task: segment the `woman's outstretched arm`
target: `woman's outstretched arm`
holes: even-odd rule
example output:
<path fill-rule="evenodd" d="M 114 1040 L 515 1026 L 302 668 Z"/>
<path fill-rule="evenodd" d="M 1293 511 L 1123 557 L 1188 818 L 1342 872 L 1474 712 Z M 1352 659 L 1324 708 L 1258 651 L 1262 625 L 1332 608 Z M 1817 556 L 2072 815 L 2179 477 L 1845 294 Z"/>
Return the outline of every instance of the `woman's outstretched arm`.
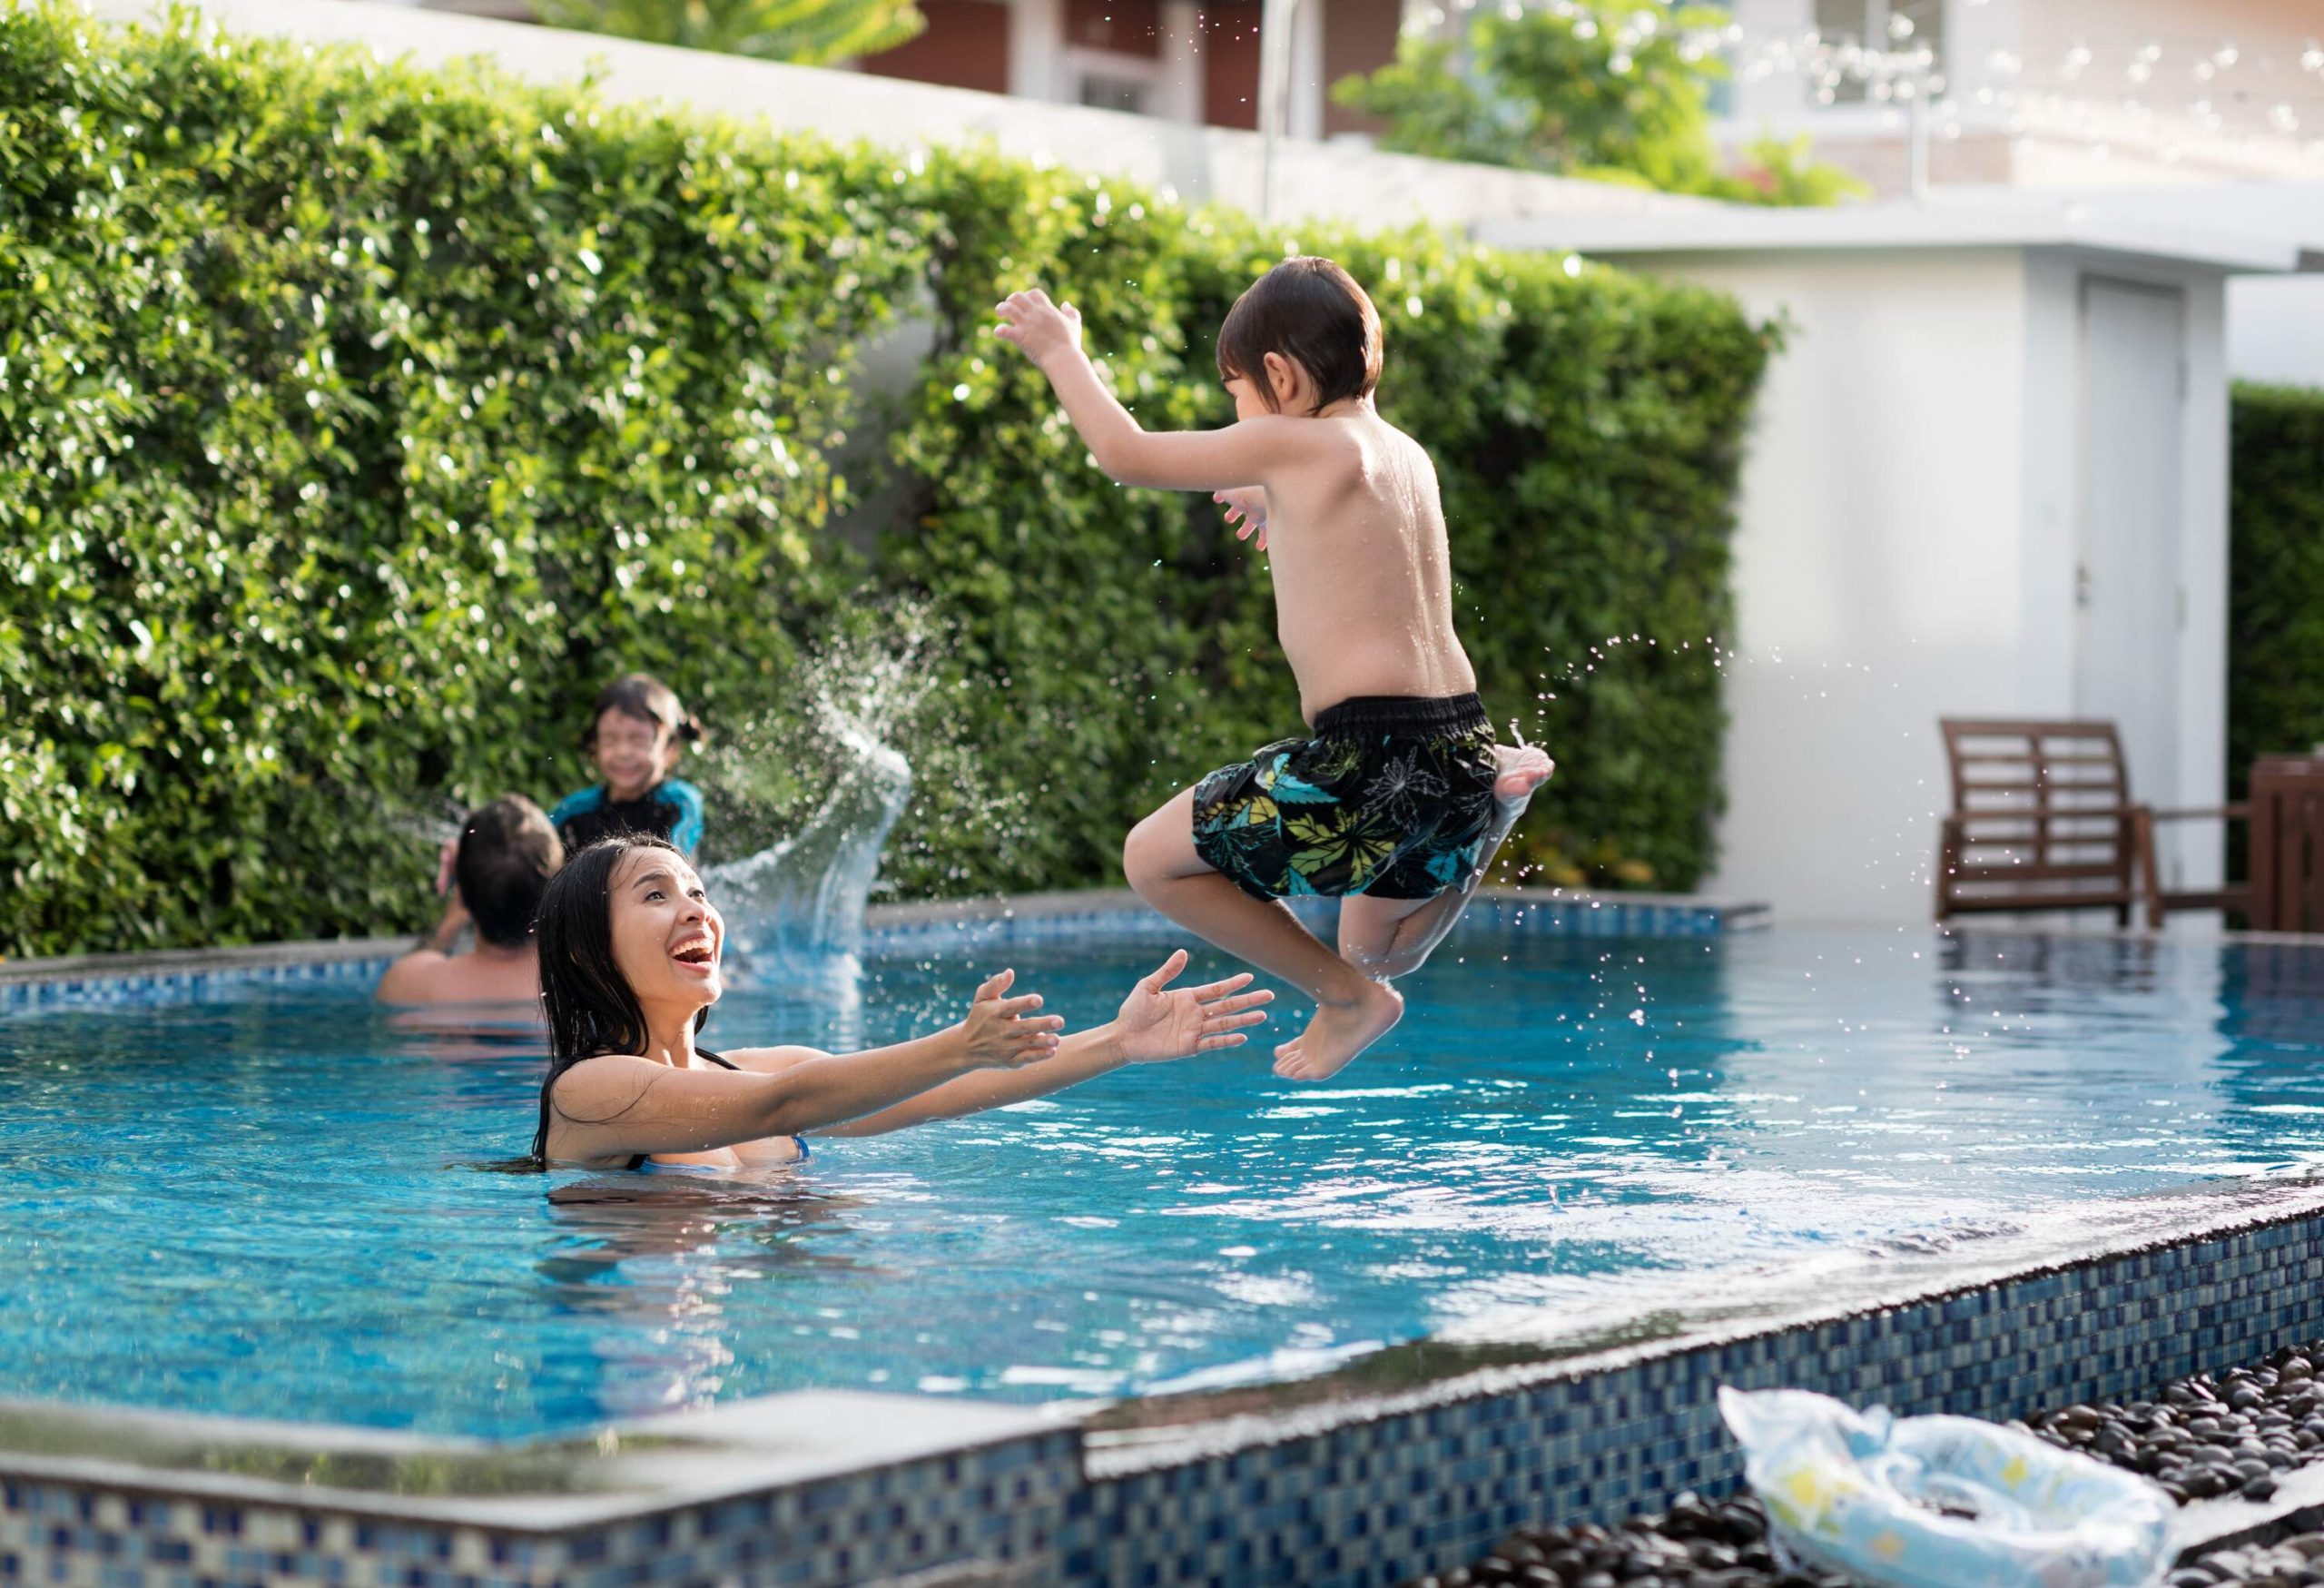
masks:
<path fill-rule="evenodd" d="M 1243 991 L 1254 978 L 1246 972 L 1200 987 L 1165 991 L 1187 963 L 1183 949 L 1137 984 L 1112 1022 L 1064 1038 L 1054 1055 L 1007 1071 L 990 1070 L 961 1076 L 890 1108 L 815 1132 L 827 1138 L 877 1135 L 940 1119 L 955 1118 L 1054 1093 L 1130 1063 L 1161 1060 L 1244 1044 L 1243 1028 L 1263 1022 L 1271 991 Z"/>
<path fill-rule="evenodd" d="M 679 1070 L 635 1056 L 610 1056 L 579 1062 L 558 1080 L 552 1092 L 552 1160 L 594 1162 L 647 1154 L 703 1151 L 776 1136 L 802 1134 L 869 1115 L 979 1069 L 1019 1067 L 1045 1060 L 1059 1051 L 1061 1018 L 1033 1016 L 1042 1001 L 1037 995 L 1003 999 L 1013 974 L 1004 971 L 980 986 L 966 1020 L 947 1031 L 888 1048 L 850 1055 L 813 1054 L 765 1072 L 694 1068 Z"/>

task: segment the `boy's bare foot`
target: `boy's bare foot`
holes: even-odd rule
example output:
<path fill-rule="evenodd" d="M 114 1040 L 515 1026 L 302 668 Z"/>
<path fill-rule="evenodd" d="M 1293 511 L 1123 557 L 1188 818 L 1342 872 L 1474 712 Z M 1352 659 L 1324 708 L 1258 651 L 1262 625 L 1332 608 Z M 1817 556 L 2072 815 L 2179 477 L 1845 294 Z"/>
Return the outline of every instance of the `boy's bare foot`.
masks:
<path fill-rule="evenodd" d="M 1323 1080 L 1332 1076 L 1399 1022 L 1404 1000 L 1384 981 L 1365 981 L 1363 992 L 1351 1003 L 1322 1003 L 1301 1036 L 1278 1047 L 1274 1070 L 1278 1076 L 1294 1080 Z"/>
<path fill-rule="evenodd" d="M 1531 796 L 1554 773 L 1554 762 L 1537 746 L 1495 746 L 1499 770 L 1493 791 L 1503 815 L 1512 820 L 1524 807 Z"/>

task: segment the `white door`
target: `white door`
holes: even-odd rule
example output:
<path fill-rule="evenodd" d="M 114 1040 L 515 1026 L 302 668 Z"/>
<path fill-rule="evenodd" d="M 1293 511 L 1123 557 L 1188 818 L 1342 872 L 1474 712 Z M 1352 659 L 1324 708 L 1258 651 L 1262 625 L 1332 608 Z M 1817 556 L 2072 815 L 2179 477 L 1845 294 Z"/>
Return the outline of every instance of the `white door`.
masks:
<path fill-rule="evenodd" d="M 2083 413 L 2075 686 L 2076 715 L 2115 720 L 2122 736 L 2132 798 L 2154 806 L 2177 803 L 2180 646 L 2183 611 L 2179 573 L 2183 383 L 2183 304 L 2179 291 L 2086 277 L 2083 285 Z M 2179 871 L 2167 828 L 2158 838 L 2165 880 L 2176 881 Z"/>

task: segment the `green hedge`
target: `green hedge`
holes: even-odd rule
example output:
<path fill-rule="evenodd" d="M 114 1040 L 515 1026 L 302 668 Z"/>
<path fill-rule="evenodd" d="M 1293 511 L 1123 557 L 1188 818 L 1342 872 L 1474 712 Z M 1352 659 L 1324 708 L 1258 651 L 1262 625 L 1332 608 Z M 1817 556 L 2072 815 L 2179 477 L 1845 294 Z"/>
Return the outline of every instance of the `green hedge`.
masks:
<path fill-rule="evenodd" d="M 2243 797 L 2251 762 L 2261 754 L 2305 752 L 2324 742 L 2324 390 L 2239 384 L 2231 409 L 2229 710 L 2229 768 L 2233 796 Z"/>
<path fill-rule="evenodd" d="M 68 8 L 0 14 L 0 952 L 23 953 L 363 932 L 416 924 L 429 907 L 416 820 L 515 787 L 549 798 L 586 778 L 573 745 L 587 696 L 616 667 L 664 674 L 710 724 L 795 743 L 815 643 L 908 597 L 948 636 L 919 725 L 960 774 L 924 778 L 888 872 L 911 894 L 1100 881 L 1134 817 L 1203 769 L 1297 725 L 1258 564 L 1199 498 L 1117 489 L 1088 466 L 1034 373 L 983 331 L 1006 287 L 1039 279 L 1084 307 L 1092 342 L 1151 424 L 1223 422 L 1208 340 L 1232 296 L 1291 242 L 1232 215 L 1187 212 L 1137 189 L 976 153 L 901 158 L 510 83 L 218 35 L 185 17 L 153 31 L 100 28 Z M 1533 831 L 1550 872 L 1688 885 L 1704 867 L 1718 795 L 1718 680 L 1703 642 L 1728 626 L 1727 540 L 1739 443 L 1769 340 L 1723 298 L 1413 235 L 1300 232 L 1298 247 L 1335 253 L 1375 290 L 1390 328 L 1384 407 L 1433 448 L 1443 472 L 1466 627 L 1495 716 L 1550 744 L 1562 768 Z M 903 506 L 868 557 L 828 528 L 853 499 L 837 465 L 876 419 Z M 855 350 L 905 319 L 935 320 L 939 344 L 909 392 L 866 406 Z"/>

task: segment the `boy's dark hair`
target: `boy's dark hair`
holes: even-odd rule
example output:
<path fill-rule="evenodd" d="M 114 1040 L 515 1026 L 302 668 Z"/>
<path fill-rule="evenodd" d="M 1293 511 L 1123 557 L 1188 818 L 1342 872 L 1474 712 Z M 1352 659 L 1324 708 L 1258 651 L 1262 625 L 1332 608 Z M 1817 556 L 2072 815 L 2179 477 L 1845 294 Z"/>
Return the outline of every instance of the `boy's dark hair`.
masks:
<path fill-rule="evenodd" d="M 598 722 L 606 711 L 615 709 L 635 719 L 658 725 L 676 743 L 694 743 L 704 736 L 699 722 L 684 710 L 675 692 L 660 680 L 643 673 L 632 673 L 615 679 L 599 692 L 581 739 L 585 749 L 594 748 Z"/>
<path fill-rule="evenodd" d="M 657 849 L 681 855 L 675 846 L 658 837 L 627 834 L 604 839 L 579 851 L 548 886 L 538 909 L 537 946 L 544 1016 L 548 1030 L 550 1058 L 541 1089 L 533 1161 L 544 1165 L 554 1085 L 565 1071 L 585 1060 L 606 1054 L 641 1054 L 647 1036 L 643 1008 L 615 963 L 611 928 L 611 890 L 615 872 L 625 855 L 636 849 Z M 710 1011 L 706 1007 L 696 1016 L 695 1030 L 700 1031 Z"/>
<path fill-rule="evenodd" d="M 464 824 L 454 864 L 460 894 L 481 939 L 498 947 L 517 947 L 527 942 L 543 893 L 565 860 L 563 843 L 546 814 L 529 799 L 511 794 L 472 812 Z"/>
<path fill-rule="evenodd" d="M 1229 311 L 1217 339 L 1217 364 L 1222 379 L 1247 378 L 1272 411 L 1279 408 L 1263 363 L 1267 353 L 1275 353 L 1300 365 L 1318 388 L 1313 414 L 1343 399 L 1368 397 L 1377 384 L 1382 362 L 1381 327 L 1376 309 L 1360 285 L 1337 263 L 1316 256 L 1298 256 L 1282 261 L 1244 291 Z"/>

